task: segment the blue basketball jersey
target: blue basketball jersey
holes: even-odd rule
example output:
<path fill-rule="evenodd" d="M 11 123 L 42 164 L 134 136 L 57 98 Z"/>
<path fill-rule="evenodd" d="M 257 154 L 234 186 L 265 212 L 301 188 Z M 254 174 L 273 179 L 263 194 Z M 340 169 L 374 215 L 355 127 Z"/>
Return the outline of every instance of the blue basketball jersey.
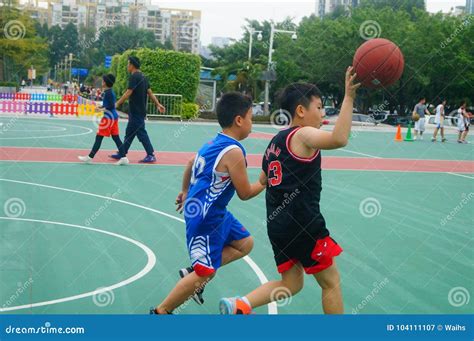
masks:
<path fill-rule="evenodd" d="M 216 168 L 225 153 L 235 148 L 241 148 L 245 158 L 246 153 L 244 148 L 238 141 L 231 137 L 222 133 L 218 133 L 216 137 L 204 145 L 198 152 L 195 158 L 192 169 L 190 185 L 184 207 L 184 214 L 186 222 L 188 228 L 197 226 L 204 222 L 211 225 L 217 219 L 221 219 L 226 212 L 226 207 L 236 191 L 232 183 L 228 173 L 218 172 Z"/>

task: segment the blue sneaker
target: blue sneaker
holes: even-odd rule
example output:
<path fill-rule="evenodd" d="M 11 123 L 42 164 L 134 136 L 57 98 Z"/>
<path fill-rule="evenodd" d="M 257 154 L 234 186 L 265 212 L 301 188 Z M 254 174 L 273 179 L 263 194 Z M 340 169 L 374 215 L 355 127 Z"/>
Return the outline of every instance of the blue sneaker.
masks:
<path fill-rule="evenodd" d="M 152 163 L 156 162 L 156 157 L 153 155 L 147 155 L 145 158 L 139 161 L 141 163 Z"/>
<path fill-rule="evenodd" d="M 109 155 L 109 157 L 116 160 L 120 160 L 121 158 L 122 157 L 118 154 L 111 154 L 113 155 Z"/>

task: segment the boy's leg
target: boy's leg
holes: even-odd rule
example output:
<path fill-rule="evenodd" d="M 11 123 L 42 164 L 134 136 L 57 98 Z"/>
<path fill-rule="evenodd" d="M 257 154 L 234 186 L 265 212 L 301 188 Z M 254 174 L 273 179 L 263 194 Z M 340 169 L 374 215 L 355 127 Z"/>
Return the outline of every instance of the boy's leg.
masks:
<path fill-rule="evenodd" d="M 326 269 L 318 273 L 314 274 L 314 276 L 322 289 L 322 302 L 323 310 L 325 314 L 343 314 L 344 311 L 343 306 L 342 294 L 340 284 L 340 278 L 338 270 L 334 259 L 333 261 L 333 265 Z"/>
<path fill-rule="evenodd" d="M 304 273 L 303 268 L 299 262 L 298 262 L 288 270 L 282 273 L 282 279 L 278 281 L 273 281 L 267 282 L 245 296 L 252 308 L 255 308 L 269 303 L 276 300 L 281 297 L 279 294 L 290 295 L 295 295 L 302 289 L 304 282 Z"/>
<path fill-rule="evenodd" d="M 436 127 L 433 134 L 433 139 L 436 140 L 438 131 L 438 127 Z"/>
<path fill-rule="evenodd" d="M 442 140 L 444 140 L 445 139 L 444 134 L 444 127 L 442 127 L 444 126 L 440 127 L 440 132 Z"/>
<path fill-rule="evenodd" d="M 171 312 L 182 304 L 187 300 L 194 294 L 196 290 L 204 286 L 214 275 L 214 274 L 207 276 L 198 276 L 194 271 L 183 278 L 179 280 L 175 286 L 162 303 L 159 304 L 156 308 L 157 313 L 162 314 L 166 314 Z"/>
<path fill-rule="evenodd" d="M 90 158 L 94 158 L 94 157 L 99 149 L 100 149 L 101 144 L 103 140 L 104 136 L 98 135 L 96 135 L 96 138 L 93 146 L 89 155 Z"/>
<path fill-rule="evenodd" d="M 223 248 L 222 255 L 222 262 L 221 266 L 228 264 L 249 254 L 252 249 L 254 244 L 253 237 L 249 236 L 239 240 L 234 240 L 228 245 Z"/>
<path fill-rule="evenodd" d="M 112 138 L 116 145 L 118 151 L 120 149 L 123 143 L 122 142 L 119 135 L 112 135 Z"/>

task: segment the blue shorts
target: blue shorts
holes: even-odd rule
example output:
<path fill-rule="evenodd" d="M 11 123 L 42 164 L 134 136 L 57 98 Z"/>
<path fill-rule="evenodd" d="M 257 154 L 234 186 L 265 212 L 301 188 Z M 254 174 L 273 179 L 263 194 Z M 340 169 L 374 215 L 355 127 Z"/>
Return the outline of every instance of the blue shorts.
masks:
<path fill-rule="evenodd" d="M 223 248 L 227 245 L 236 240 L 240 240 L 251 235 L 245 228 L 230 212 L 226 211 L 221 217 L 212 219 L 206 219 L 199 224 L 186 226 L 186 235 L 188 250 L 193 268 L 198 276 L 208 276 L 212 274 L 221 266 L 222 254 Z"/>

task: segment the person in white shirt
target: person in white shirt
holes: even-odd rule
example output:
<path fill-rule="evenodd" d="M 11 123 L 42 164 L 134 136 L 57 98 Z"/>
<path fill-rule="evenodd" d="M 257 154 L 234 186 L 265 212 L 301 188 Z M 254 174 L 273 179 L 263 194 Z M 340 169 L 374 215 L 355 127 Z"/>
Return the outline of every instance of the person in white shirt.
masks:
<path fill-rule="evenodd" d="M 436 127 L 432 138 L 432 142 L 436 142 L 437 138 L 438 131 L 440 131 L 441 137 L 441 141 L 445 143 L 446 139 L 444 136 L 444 125 L 445 109 L 446 101 L 447 100 L 443 99 L 440 104 L 436 107 L 435 112 L 435 121 Z"/>
<path fill-rule="evenodd" d="M 467 102 L 463 101 L 460 107 L 457 111 L 458 117 L 457 125 L 458 131 L 458 143 L 466 143 L 465 138 L 467 134 L 468 127 L 469 117 L 466 110 L 466 103 Z"/>

